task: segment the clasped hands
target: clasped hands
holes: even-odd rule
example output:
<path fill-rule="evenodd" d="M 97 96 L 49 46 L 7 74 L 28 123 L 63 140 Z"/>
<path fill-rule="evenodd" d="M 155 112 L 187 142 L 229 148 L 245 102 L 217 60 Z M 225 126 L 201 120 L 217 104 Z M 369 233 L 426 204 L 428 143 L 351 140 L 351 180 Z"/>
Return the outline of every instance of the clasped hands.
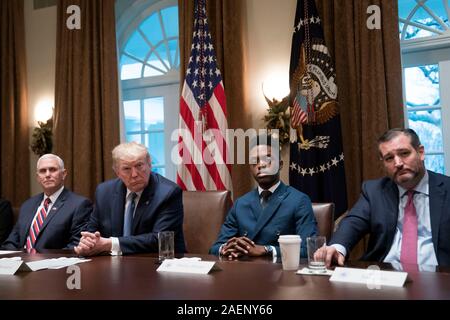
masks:
<path fill-rule="evenodd" d="M 238 258 L 245 255 L 254 257 L 259 256 L 265 255 L 266 253 L 265 246 L 257 245 L 250 239 L 244 236 L 240 237 L 235 237 L 231 238 L 222 246 L 220 254 L 225 257 L 226 257 L 230 260 Z"/>
<path fill-rule="evenodd" d="M 81 232 L 82 236 L 78 245 L 74 249 L 75 253 L 79 255 L 86 256 L 90 256 L 97 255 L 102 253 L 111 251 L 111 239 L 101 237 L 100 232 L 96 231 L 95 233 L 87 232 Z"/>

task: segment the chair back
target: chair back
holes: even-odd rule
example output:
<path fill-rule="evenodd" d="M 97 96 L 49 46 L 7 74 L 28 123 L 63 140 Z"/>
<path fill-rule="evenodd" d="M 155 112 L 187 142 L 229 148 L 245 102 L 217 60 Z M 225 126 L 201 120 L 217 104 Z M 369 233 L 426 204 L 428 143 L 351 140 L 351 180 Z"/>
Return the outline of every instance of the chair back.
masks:
<path fill-rule="evenodd" d="M 325 236 L 328 242 L 331 238 L 331 236 L 334 230 L 334 211 L 335 207 L 334 203 L 313 203 L 312 205 L 315 218 L 316 218 L 318 229 L 319 235 Z"/>
<path fill-rule="evenodd" d="M 225 219 L 226 215 L 232 204 L 230 191 L 207 191 L 203 192 L 197 191 L 183 191 L 184 222 L 183 227 L 186 246 L 188 253 L 207 254 L 210 248 L 217 238 L 221 227 Z"/>

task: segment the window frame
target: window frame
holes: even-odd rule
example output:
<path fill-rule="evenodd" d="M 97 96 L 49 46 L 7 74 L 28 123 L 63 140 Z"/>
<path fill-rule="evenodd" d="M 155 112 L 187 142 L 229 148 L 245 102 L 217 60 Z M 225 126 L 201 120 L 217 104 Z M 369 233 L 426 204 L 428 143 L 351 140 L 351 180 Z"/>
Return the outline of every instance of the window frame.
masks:
<path fill-rule="evenodd" d="M 407 40 L 401 42 L 402 63 L 402 80 L 405 85 L 404 69 L 422 65 L 439 64 L 439 86 L 440 102 L 439 107 L 432 107 L 414 108 L 414 110 L 428 110 L 439 109 L 441 112 L 443 148 L 445 174 L 450 175 L 450 91 L 443 88 L 450 88 L 450 37 L 441 37 L 440 39 L 434 38 L 423 38 Z M 406 86 L 403 84 L 403 106 L 405 127 L 409 127 L 408 110 L 406 103 L 406 93 L 405 95 Z M 439 152 L 428 152 L 425 149 L 425 153 L 430 155 L 443 153 Z"/>
<path fill-rule="evenodd" d="M 123 101 L 130 100 L 140 100 L 141 107 L 144 99 L 156 97 L 164 97 L 164 138 L 165 146 L 164 150 L 165 160 L 165 177 L 176 182 L 176 166 L 171 159 L 172 149 L 177 146 L 177 141 L 171 141 L 172 132 L 178 128 L 179 100 L 179 96 L 181 81 L 179 69 L 171 69 L 164 75 L 145 77 L 134 79 L 120 80 L 121 68 L 121 58 L 129 38 L 140 25 L 145 20 L 151 15 L 156 12 L 172 6 L 178 6 L 177 0 L 136 0 L 127 7 L 122 10 L 123 11 L 116 23 L 117 31 L 118 57 L 119 84 L 120 100 L 120 138 L 121 142 L 126 141 L 126 135 L 124 105 Z M 180 45 L 178 36 L 178 55 L 180 55 Z"/>

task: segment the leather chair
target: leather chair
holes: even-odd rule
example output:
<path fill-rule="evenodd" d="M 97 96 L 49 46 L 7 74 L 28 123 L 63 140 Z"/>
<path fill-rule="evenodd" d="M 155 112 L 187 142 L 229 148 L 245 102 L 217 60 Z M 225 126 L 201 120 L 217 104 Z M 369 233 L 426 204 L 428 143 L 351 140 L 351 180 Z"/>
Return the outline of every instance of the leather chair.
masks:
<path fill-rule="evenodd" d="M 335 207 L 334 203 L 312 203 L 313 210 L 317 223 L 319 235 L 325 236 L 328 243 L 334 230 L 334 213 Z"/>
<path fill-rule="evenodd" d="M 207 191 L 203 192 L 197 191 L 183 191 L 184 220 L 183 227 L 186 246 L 188 253 L 207 254 L 210 248 L 217 238 L 221 227 L 232 204 L 230 191 Z"/>

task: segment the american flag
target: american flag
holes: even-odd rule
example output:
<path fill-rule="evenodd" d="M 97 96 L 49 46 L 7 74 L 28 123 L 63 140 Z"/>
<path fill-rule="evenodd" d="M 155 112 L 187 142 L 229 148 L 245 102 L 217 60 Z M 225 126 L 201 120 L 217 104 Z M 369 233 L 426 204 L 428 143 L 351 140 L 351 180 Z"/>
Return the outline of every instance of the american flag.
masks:
<path fill-rule="evenodd" d="M 208 27 L 205 0 L 195 1 L 194 28 L 191 52 L 180 101 L 180 117 L 178 147 L 180 161 L 177 172 L 177 183 L 184 190 L 231 190 L 231 167 L 229 163 L 229 151 L 226 137 L 227 123 L 227 113 L 225 93 L 220 71 L 217 66 L 216 58 L 211 36 Z"/>
<path fill-rule="evenodd" d="M 298 127 L 300 124 L 304 124 L 308 121 L 308 117 L 306 112 L 302 109 L 301 102 L 301 98 L 300 100 L 299 94 L 297 94 L 293 102 L 291 121 L 291 127 L 294 128 Z"/>

